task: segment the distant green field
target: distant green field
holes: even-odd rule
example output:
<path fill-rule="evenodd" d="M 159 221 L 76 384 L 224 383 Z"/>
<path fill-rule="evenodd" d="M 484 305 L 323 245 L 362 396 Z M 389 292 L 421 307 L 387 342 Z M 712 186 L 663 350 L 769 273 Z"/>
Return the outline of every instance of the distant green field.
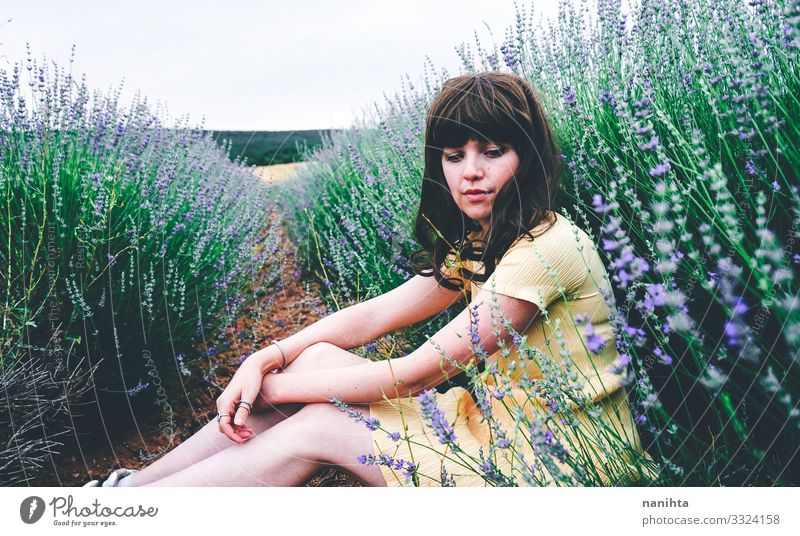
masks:
<path fill-rule="evenodd" d="M 305 152 L 321 146 L 323 133 L 330 134 L 331 130 L 298 130 L 296 131 L 211 131 L 214 139 L 221 145 L 227 141 L 231 141 L 230 158 L 234 159 L 242 155 L 250 165 L 267 165 L 301 161 Z"/>

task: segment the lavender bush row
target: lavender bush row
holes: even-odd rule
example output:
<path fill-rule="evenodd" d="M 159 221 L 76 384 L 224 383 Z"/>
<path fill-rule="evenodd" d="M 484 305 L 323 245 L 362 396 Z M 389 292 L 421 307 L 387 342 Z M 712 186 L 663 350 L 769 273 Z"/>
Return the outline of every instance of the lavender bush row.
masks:
<path fill-rule="evenodd" d="M 654 455 L 659 454 L 669 471 L 664 481 L 677 485 L 709 483 L 731 485 L 799 482 L 800 476 L 796 447 L 800 432 L 800 378 L 795 364 L 800 344 L 797 277 L 800 202 L 797 187 L 797 95 L 798 2 L 642 2 L 629 25 L 621 15 L 618 2 L 600 2 L 597 21 L 580 33 L 576 15 L 564 2 L 560 22 L 561 38 L 555 42 L 530 34 L 514 51 L 546 94 L 561 97 L 552 103 L 571 175 L 570 200 L 577 218 L 594 231 L 607 256 L 616 291 L 618 346 L 625 361 L 634 361 L 638 416 Z M 571 70 L 561 67 L 576 54 L 589 59 Z M 567 47 L 565 35 L 587 36 Z"/>
<path fill-rule="evenodd" d="M 71 70 L 34 60 L 29 52 L 28 59 L 0 72 L 0 206 L 0 285 L 2 289 L 3 320 L 0 329 L 0 364 L 4 370 L 25 366 L 38 353 L 46 367 L 95 366 L 93 392 L 112 399 L 99 407 L 111 410 L 117 400 L 127 408 L 129 396 L 147 402 L 181 393 L 189 362 L 205 356 L 193 349 L 204 340 L 210 347 L 244 310 L 246 305 L 257 304 L 281 269 L 278 233 L 280 222 L 273 210 L 269 190 L 243 163 L 229 161 L 226 152 L 198 128 L 189 128 L 185 117 L 172 128 L 138 95 L 127 108 L 119 105 L 120 88 L 107 94 L 89 91 L 84 77 L 76 81 Z M 266 274 L 260 287 L 252 284 L 261 269 Z M 258 306 L 246 308 L 258 315 Z"/>
<path fill-rule="evenodd" d="M 508 70 L 530 79 L 540 91 L 562 148 L 566 167 L 564 204 L 566 213 L 594 237 L 607 263 L 614 293 L 606 298 L 616 309 L 614 320 L 620 370 L 629 365 L 632 371 L 627 384 L 644 445 L 662 466 L 659 483 L 669 485 L 754 485 L 800 483 L 797 446 L 800 442 L 800 375 L 796 366 L 800 336 L 797 278 L 800 201 L 798 194 L 798 49 L 800 45 L 800 4 L 797 0 L 721 1 L 641 0 L 625 15 L 618 0 L 594 1 L 591 16 L 562 0 L 557 21 L 539 24 L 522 8 L 500 44 L 487 48 L 478 41 L 457 47 L 465 71 Z M 423 88 L 409 84 L 370 121 L 331 140 L 287 197 L 297 200 L 289 219 L 295 236 L 306 241 L 306 259 L 340 302 L 387 290 L 401 281 L 407 257 L 388 253 L 385 226 L 409 230 L 415 210 L 404 211 L 397 198 L 415 208 L 422 171 L 422 121 L 429 101 L 447 75 L 431 76 L 427 67 Z M 590 326 L 585 326 L 588 352 L 594 344 Z M 414 247 L 401 239 L 403 254 Z"/>

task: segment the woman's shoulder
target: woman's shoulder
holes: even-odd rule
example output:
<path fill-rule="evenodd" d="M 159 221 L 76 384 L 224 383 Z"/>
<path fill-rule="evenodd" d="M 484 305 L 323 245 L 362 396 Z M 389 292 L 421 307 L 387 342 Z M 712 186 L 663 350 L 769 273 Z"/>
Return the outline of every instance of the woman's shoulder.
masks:
<path fill-rule="evenodd" d="M 577 263 L 582 264 L 591 257 L 593 248 L 591 239 L 587 233 L 562 213 L 553 211 L 550 217 L 530 229 L 528 233 L 522 233 L 507 249 L 504 257 L 521 255 L 542 258 L 561 264 L 568 264 Z"/>
<path fill-rule="evenodd" d="M 515 242 L 515 244 L 523 240 L 531 241 L 531 235 L 534 242 L 538 239 L 549 242 L 563 239 L 565 235 L 585 235 L 585 233 L 559 211 L 551 211 L 548 216 L 519 236 Z"/>

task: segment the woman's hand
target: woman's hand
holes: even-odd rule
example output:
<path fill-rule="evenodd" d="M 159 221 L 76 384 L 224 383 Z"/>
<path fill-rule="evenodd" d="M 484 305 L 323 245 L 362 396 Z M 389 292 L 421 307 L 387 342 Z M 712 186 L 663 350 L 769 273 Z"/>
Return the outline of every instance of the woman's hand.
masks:
<path fill-rule="evenodd" d="M 252 429 L 244 424 L 252 409 L 251 405 L 256 407 L 263 378 L 265 374 L 260 365 L 251 356 L 241 364 L 223 392 L 217 400 L 217 411 L 222 417 L 218 418 L 219 431 L 238 444 L 242 443 L 255 435 Z M 252 405 L 242 404 L 239 402 L 246 402 Z"/>

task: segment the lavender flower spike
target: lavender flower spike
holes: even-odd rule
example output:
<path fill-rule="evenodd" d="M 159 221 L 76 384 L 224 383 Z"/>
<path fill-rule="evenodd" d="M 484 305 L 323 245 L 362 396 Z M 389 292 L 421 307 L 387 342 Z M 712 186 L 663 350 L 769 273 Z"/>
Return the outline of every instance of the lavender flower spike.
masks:
<path fill-rule="evenodd" d="M 423 417 L 427 423 L 434 431 L 442 444 L 449 444 L 456 448 L 458 446 L 453 444 L 456 439 L 453 429 L 446 419 L 442 410 L 437 406 L 434 391 L 432 390 L 427 390 L 417 397 L 417 401 L 420 403 Z"/>

